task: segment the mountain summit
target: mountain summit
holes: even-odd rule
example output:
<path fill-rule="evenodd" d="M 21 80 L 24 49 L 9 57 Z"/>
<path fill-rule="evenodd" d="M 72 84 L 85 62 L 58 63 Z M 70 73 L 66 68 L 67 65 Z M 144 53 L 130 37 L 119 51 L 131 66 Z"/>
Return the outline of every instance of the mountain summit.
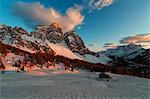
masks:
<path fill-rule="evenodd" d="M 60 24 L 54 23 L 50 25 L 37 25 L 35 29 L 35 31 L 34 31 L 30 34 L 36 38 L 40 39 L 44 41 L 47 39 L 48 40 L 51 42 L 56 43 L 60 43 L 63 39 L 63 32 L 59 25 Z"/>

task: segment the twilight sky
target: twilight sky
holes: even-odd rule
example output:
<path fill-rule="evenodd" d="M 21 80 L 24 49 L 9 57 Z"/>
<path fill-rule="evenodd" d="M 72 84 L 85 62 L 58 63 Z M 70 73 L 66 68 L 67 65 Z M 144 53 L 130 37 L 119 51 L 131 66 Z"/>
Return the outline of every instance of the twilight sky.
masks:
<path fill-rule="evenodd" d="M 150 0 L 0 0 L 0 24 L 4 24 L 12 26 L 20 26 L 29 31 L 32 31 L 32 28 L 37 24 L 50 24 L 56 22 L 60 24 L 64 32 L 68 31 L 74 28 L 78 35 L 82 37 L 87 47 L 94 51 L 103 50 L 107 48 L 111 48 L 121 44 L 127 44 L 131 42 L 144 45 L 142 46 L 150 49 Z"/>

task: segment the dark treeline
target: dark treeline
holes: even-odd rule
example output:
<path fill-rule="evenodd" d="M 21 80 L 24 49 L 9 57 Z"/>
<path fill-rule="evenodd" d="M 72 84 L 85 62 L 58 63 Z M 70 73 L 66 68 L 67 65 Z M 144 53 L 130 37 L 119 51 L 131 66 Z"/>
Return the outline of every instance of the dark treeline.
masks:
<path fill-rule="evenodd" d="M 110 68 L 110 71 L 117 74 L 130 75 L 141 77 L 148 78 L 150 78 L 150 67 L 146 65 L 142 65 L 138 64 L 135 63 L 118 57 L 111 56 L 111 60 L 112 59 L 114 60 L 109 63 L 110 65 L 109 64 Z"/>
<path fill-rule="evenodd" d="M 75 59 L 70 59 L 63 56 L 61 56 L 57 55 L 56 57 L 55 55 L 55 59 L 59 64 L 59 62 L 64 63 L 65 66 L 69 66 L 75 68 L 86 69 L 92 72 L 92 71 L 95 72 L 103 72 L 101 71 L 105 72 L 103 71 L 108 71 L 106 67 L 107 66 L 99 63 L 93 63 L 81 60 Z"/>
<path fill-rule="evenodd" d="M 72 68 L 69 70 L 73 71 L 74 68 L 85 69 L 89 71 L 90 72 L 110 72 L 118 74 L 127 75 L 131 75 L 140 77 L 149 78 L 150 78 L 150 72 L 146 70 L 150 68 L 147 68 L 143 67 L 139 68 L 122 66 L 124 64 L 121 65 L 117 63 L 113 64 L 112 66 L 108 66 L 103 64 L 97 63 L 93 63 L 81 60 L 75 59 L 70 59 L 66 57 L 58 55 L 54 55 L 56 54 L 52 51 L 51 53 L 40 53 L 42 52 L 30 53 L 28 52 L 12 46 L 7 45 L 0 43 L 0 53 L 4 56 L 9 52 L 11 52 L 21 56 L 24 56 L 24 61 L 29 61 L 34 64 L 38 64 L 42 66 L 44 64 L 49 62 L 54 63 L 63 63 L 66 70 L 67 69 Z M 141 71 L 142 69 L 142 73 Z"/>
<path fill-rule="evenodd" d="M 61 56 L 55 56 L 55 59 L 59 62 L 64 63 L 65 66 L 73 66 L 75 68 L 86 69 L 91 72 L 111 72 L 116 74 L 129 75 L 141 77 L 148 78 L 150 78 L 150 70 L 149 72 L 150 68 L 148 67 L 142 67 L 142 66 L 138 68 L 134 67 L 129 67 L 125 66 L 125 68 L 123 64 L 121 65 L 117 63 L 112 65 L 113 66 L 109 66 L 98 63 L 92 63 L 81 60 L 75 59 L 69 59 L 65 57 Z"/>

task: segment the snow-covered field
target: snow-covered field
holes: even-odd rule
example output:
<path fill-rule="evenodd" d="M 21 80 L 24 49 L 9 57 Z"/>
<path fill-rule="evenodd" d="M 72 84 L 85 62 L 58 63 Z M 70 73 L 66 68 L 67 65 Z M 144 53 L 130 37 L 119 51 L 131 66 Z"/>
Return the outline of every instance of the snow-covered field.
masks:
<path fill-rule="evenodd" d="M 0 74 L 0 99 L 149 99 L 150 90 L 149 86 L 150 84 L 150 80 L 148 79 L 129 76 L 126 76 L 108 73 L 112 78 L 112 80 L 110 81 L 97 81 L 96 78 L 98 77 L 97 73 L 90 73 L 82 71 L 76 71 L 72 73 L 68 71 L 64 71 L 58 72 L 53 69 L 49 69 L 51 70 L 42 70 L 38 71 L 22 72 L 18 73 L 14 72 L 7 72 L 4 74 Z"/>

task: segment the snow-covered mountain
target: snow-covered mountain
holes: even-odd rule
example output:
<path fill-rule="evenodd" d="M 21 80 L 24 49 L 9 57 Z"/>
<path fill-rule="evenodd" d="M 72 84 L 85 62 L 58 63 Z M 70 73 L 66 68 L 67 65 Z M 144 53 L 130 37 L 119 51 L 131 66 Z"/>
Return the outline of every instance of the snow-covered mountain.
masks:
<path fill-rule="evenodd" d="M 128 65 L 132 63 L 132 64 L 139 65 L 144 65 L 149 66 L 150 60 L 150 49 L 146 49 L 142 48 L 142 46 L 141 45 L 137 45 L 133 43 L 131 43 L 127 45 L 118 46 L 118 47 L 113 49 L 109 49 L 105 51 L 99 52 L 100 55 L 100 53 L 112 58 L 114 58 L 112 59 L 119 62 L 121 60 L 119 59 L 124 60 L 124 64 L 127 63 Z"/>
<path fill-rule="evenodd" d="M 0 25 L 0 41 L 3 45 L 4 44 L 15 47 L 28 52 L 33 53 L 41 52 L 44 53 L 50 53 L 54 52 L 56 55 L 60 55 L 71 59 L 77 59 L 86 61 L 94 63 L 100 63 L 105 64 L 109 61 L 112 60 L 104 55 L 102 55 L 99 57 L 96 56 L 96 53 L 92 52 L 86 48 L 83 41 L 75 32 L 71 31 L 64 33 L 63 32 L 61 28 L 58 23 L 54 23 L 50 25 L 37 25 L 34 31 L 30 33 L 20 27 L 14 27 L 14 28 L 4 25 Z"/>
<path fill-rule="evenodd" d="M 126 59 L 131 59 L 135 57 L 141 53 L 145 51 L 145 49 L 140 46 L 142 45 L 137 45 L 133 43 L 131 43 L 127 45 L 118 46 L 117 48 L 111 49 L 105 50 L 107 51 L 99 52 L 105 54 L 107 56 L 114 56 Z"/>

